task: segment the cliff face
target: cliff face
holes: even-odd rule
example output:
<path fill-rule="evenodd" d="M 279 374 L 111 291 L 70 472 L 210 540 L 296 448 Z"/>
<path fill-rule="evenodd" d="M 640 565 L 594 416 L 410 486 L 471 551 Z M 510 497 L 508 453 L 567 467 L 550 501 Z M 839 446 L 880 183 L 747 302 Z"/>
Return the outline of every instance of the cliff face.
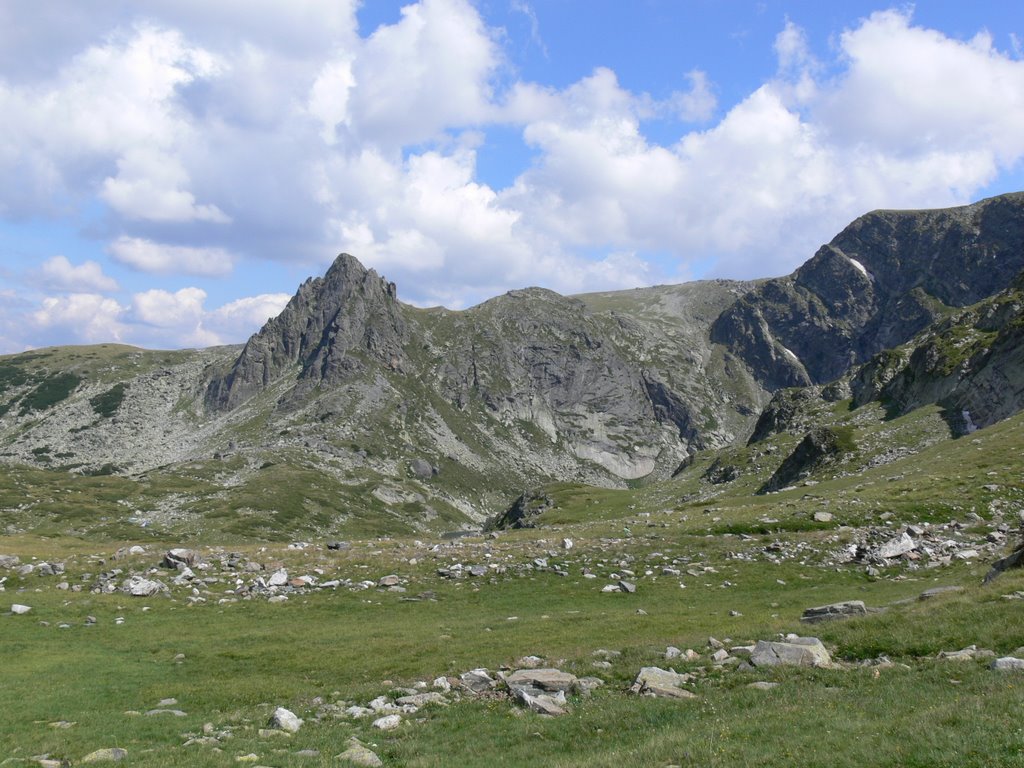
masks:
<path fill-rule="evenodd" d="M 711 329 L 712 340 L 722 344 L 749 366 L 754 376 L 767 390 L 829 382 L 881 350 L 902 344 L 944 315 L 947 308 L 970 305 L 1003 289 L 1024 266 L 1024 194 L 1016 193 L 957 208 L 932 211 L 876 211 L 857 219 L 791 276 L 768 281 L 746 295 L 720 316 Z"/>
<path fill-rule="evenodd" d="M 393 368 L 400 368 L 407 336 L 405 319 L 396 297 L 395 285 L 384 280 L 349 254 L 341 254 L 323 277 L 311 279 L 302 285 L 279 316 L 272 319 L 250 339 L 228 373 L 211 381 L 206 391 L 206 405 L 213 410 L 229 410 L 244 402 L 280 377 L 298 367 L 300 380 L 306 387 L 341 382 L 371 360 Z"/>

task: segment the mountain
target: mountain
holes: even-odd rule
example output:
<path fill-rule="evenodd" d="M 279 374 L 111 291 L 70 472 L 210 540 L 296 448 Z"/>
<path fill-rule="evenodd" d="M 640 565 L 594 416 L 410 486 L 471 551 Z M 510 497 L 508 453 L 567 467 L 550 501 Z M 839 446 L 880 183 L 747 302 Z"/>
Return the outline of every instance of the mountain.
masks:
<path fill-rule="evenodd" d="M 857 219 L 790 276 L 750 282 L 716 280 L 568 297 L 538 287 L 513 291 L 461 312 L 402 304 L 396 286 L 343 253 L 323 276 L 305 281 L 284 310 L 242 346 L 155 353 L 112 345 L 41 350 L 0 359 L 0 459 L 6 463 L 131 479 L 132 513 L 141 521 L 199 526 L 220 516 L 242 533 L 270 534 L 290 524 L 321 530 L 411 530 L 476 524 L 504 509 L 524 488 L 557 481 L 612 487 L 666 481 L 691 463 L 698 452 L 730 450 L 777 434 L 815 428 L 824 405 L 848 401 L 852 409 L 883 400 L 891 417 L 930 403 L 942 406 L 954 434 L 993 422 L 1021 409 L 1021 272 L 1024 268 L 1024 194 L 1016 193 L 945 211 L 877 211 Z M 728 483 L 738 475 L 724 457 L 709 477 Z M 156 502 L 144 489 L 165 483 L 181 490 Z M 821 444 L 845 445 L 835 435 Z"/>

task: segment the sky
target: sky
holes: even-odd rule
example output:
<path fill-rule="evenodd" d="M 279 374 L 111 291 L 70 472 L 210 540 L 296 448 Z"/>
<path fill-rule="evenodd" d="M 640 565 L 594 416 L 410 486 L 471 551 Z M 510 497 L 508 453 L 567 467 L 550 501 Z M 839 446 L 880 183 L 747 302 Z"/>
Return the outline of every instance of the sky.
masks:
<path fill-rule="evenodd" d="M 872 209 L 953 206 L 1024 188 L 1024 4 L 1002 0 L 922 0 L 916 4 L 807 0 L 303 0 L 0 0 L 0 354 L 59 344 L 119 342 L 155 349 L 241 343 L 287 303 L 301 281 L 324 272 L 338 253 L 348 252 L 396 283 L 401 301 L 462 309 L 511 289 L 537 285 L 568 294 L 720 277 L 745 279 L 788 274 L 856 217 Z"/>

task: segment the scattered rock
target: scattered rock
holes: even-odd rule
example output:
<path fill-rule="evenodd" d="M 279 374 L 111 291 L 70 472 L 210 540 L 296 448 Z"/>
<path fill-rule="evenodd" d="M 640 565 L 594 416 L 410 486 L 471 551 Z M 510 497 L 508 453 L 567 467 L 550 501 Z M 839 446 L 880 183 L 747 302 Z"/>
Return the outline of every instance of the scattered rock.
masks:
<path fill-rule="evenodd" d="M 373 721 L 372 726 L 380 730 L 393 730 L 399 727 L 401 723 L 401 716 L 397 714 L 392 714 L 377 719 Z"/>
<path fill-rule="evenodd" d="M 478 668 L 462 674 L 460 677 L 463 687 L 475 694 L 486 693 L 494 688 L 496 681 L 491 677 L 486 669 Z"/>
<path fill-rule="evenodd" d="M 167 592 L 169 588 L 160 581 L 147 579 L 139 575 L 135 575 L 124 581 L 121 588 L 122 592 L 137 597 L 146 597 L 155 595 L 162 592 Z"/>
<path fill-rule="evenodd" d="M 990 669 L 1003 672 L 1024 672 L 1024 659 L 1017 658 L 1010 656 L 994 659 L 990 665 Z"/>
<path fill-rule="evenodd" d="M 903 532 L 900 536 L 881 545 L 878 549 L 877 556 L 884 559 L 891 559 L 910 552 L 914 550 L 916 546 L 914 541 L 907 532 Z"/>
<path fill-rule="evenodd" d="M 336 759 L 368 768 L 379 768 L 384 765 L 379 756 L 356 739 L 352 738 L 349 742 L 349 747 L 342 753 L 337 755 Z"/>
<path fill-rule="evenodd" d="M 691 676 L 655 667 L 643 667 L 638 674 L 630 690 L 634 693 L 666 698 L 689 699 L 696 698 L 695 694 L 681 686 L 690 681 Z"/>
<path fill-rule="evenodd" d="M 833 514 L 828 512 L 819 511 L 814 513 L 813 518 L 814 522 L 828 523 L 833 521 Z"/>
<path fill-rule="evenodd" d="M 279 706 L 273 713 L 268 723 L 269 727 L 292 733 L 298 732 L 304 721 L 297 717 L 294 713 L 287 709 Z"/>
<path fill-rule="evenodd" d="M 121 748 L 104 748 L 95 751 L 81 758 L 80 762 L 84 764 L 86 763 L 107 762 L 118 762 L 126 758 L 128 754 L 127 751 Z"/>
<path fill-rule="evenodd" d="M 758 641 L 755 646 L 750 659 L 753 665 L 759 667 L 782 665 L 821 667 L 830 666 L 832 662 L 830 654 L 818 638 L 788 636 L 785 642 Z"/>
<path fill-rule="evenodd" d="M 199 561 L 199 553 L 191 549 L 181 548 L 174 548 L 165 553 L 161 565 L 166 568 L 178 570 L 193 566 Z"/>
<path fill-rule="evenodd" d="M 11 605 L 11 613 L 15 615 L 23 615 L 28 613 L 31 611 L 31 607 L 26 605 L 16 603 Z"/>
<path fill-rule="evenodd" d="M 570 693 L 578 687 L 578 681 L 575 675 L 555 669 L 550 668 L 546 669 L 525 669 L 517 670 L 505 678 L 505 682 L 511 690 L 522 689 L 536 689 L 540 691 Z"/>
<path fill-rule="evenodd" d="M 942 594 L 963 592 L 965 587 L 954 585 L 936 587 L 926 590 L 919 595 L 919 600 L 927 600 Z"/>
<path fill-rule="evenodd" d="M 805 609 L 800 621 L 807 623 L 815 623 L 819 622 L 865 615 L 868 613 L 864 601 L 854 600 Z"/>

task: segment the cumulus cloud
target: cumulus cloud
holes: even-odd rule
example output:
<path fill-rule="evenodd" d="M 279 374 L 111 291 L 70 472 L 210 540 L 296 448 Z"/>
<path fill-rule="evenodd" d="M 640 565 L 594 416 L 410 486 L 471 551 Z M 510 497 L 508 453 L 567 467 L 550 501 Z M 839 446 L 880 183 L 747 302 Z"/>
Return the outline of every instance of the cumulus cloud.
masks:
<path fill-rule="evenodd" d="M 168 245 L 140 238 L 121 236 L 110 245 L 109 252 L 118 262 L 143 272 L 161 274 L 179 273 L 208 276 L 222 276 L 230 274 L 234 267 L 235 257 L 224 249 Z"/>
<path fill-rule="evenodd" d="M 106 293 L 117 291 L 119 286 L 116 280 L 104 274 L 102 267 L 99 263 L 89 260 L 75 266 L 64 255 L 58 255 L 45 261 L 40 270 L 40 275 L 44 283 L 49 287 L 61 290 L 71 290 L 91 292 Z"/>
<path fill-rule="evenodd" d="M 122 319 L 126 309 L 115 300 L 98 294 L 84 293 L 74 293 L 63 296 L 44 298 L 39 307 L 31 315 L 31 321 L 40 332 L 61 331 L 79 343 L 118 342 L 123 340 L 125 329 Z"/>
<path fill-rule="evenodd" d="M 171 292 L 159 288 L 102 300 L 117 288 L 97 264 L 48 261 L 42 273 L 50 288 L 75 293 L 48 297 L 32 313 L 35 328 L 106 331 L 118 338 L 164 344 L 240 341 L 284 300 L 270 293 L 206 309 L 211 282 L 265 261 L 301 262 L 314 272 L 340 250 L 349 251 L 397 282 L 404 300 L 464 306 L 517 285 L 540 284 L 566 292 L 624 287 L 679 278 L 710 266 L 711 275 L 749 277 L 789 272 L 854 216 L 874 207 L 916 207 L 964 202 L 1024 156 L 1024 62 L 997 49 L 987 33 L 963 41 L 914 24 L 909 10 L 876 13 L 840 33 L 827 61 L 815 58 L 808 34 L 792 21 L 779 19 L 776 71 L 738 103 L 719 105 L 712 66 L 680 74 L 673 94 L 660 101 L 624 87 L 613 70 L 601 67 L 566 87 L 515 80 L 499 35 L 468 0 L 424 0 L 406 5 L 397 21 L 360 36 L 354 2 L 152 0 L 142 21 L 122 0 L 99 0 L 86 12 L 73 0 L 56 0 L 16 19 L 0 4 L 0 173 L 0 196 L 0 217 L 61 217 L 102 238 L 112 259 L 144 275 L 194 275 L 203 286 Z M 495 127 L 521 135 L 531 160 L 501 188 L 481 178 L 478 163 Z M 675 137 L 655 141 L 648 129 L 654 119 L 677 127 Z M 535 20 L 530 5 L 516 1 L 514 11 Z"/>

